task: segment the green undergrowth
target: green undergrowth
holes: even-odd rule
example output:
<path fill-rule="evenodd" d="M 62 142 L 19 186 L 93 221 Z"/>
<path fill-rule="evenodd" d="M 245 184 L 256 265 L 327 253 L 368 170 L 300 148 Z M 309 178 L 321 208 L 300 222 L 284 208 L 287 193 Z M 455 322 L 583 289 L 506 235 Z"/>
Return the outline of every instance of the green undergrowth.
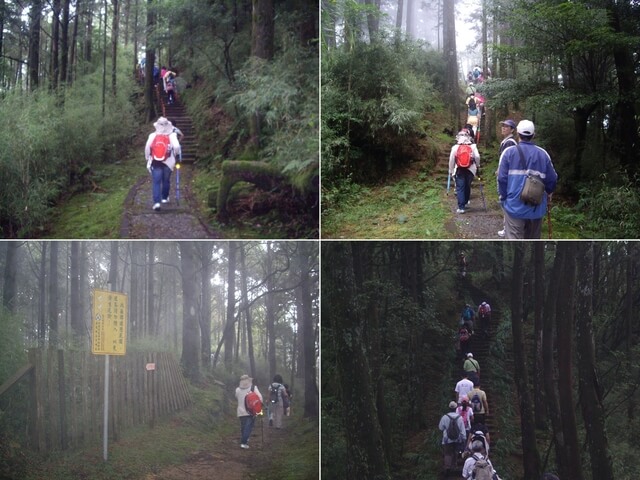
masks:
<path fill-rule="evenodd" d="M 225 449 L 218 444 L 237 432 L 238 426 L 234 404 L 219 386 L 210 385 L 205 388 L 190 386 L 193 405 L 169 418 L 161 419 L 152 429 L 146 424 L 121 433 L 117 441 L 110 443 L 108 461 L 103 462 L 101 442 L 96 442 L 89 447 L 75 452 L 53 454 L 45 458 L 37 458 L 30 462 L 26 480 L 69 480 L 83 478 L 96 480 L 156 478 L 157 474 L 170 467 L 187 463 L 197 453 Z M 265 480 L 308 479 L 318 478 L 318 458 L 319 444 L 317 423 L 302 418 L 302 407 L 287 423 L 287 436 L 283 442 L 271 444 L 273 462 L 269 461 L 252 471 L 252 475 Z"/>
<path fill-rule="evenodd" d="M 110 443 L 108 461 L 103 462 L 101 442 L 97 442 L 83 450 L 66 453 L 56 453 L 32 462 L 26 480 L 42 480 L 46 479 L 65 480 L 88 478 L 95 480 L 145 478 L 145 475 L 159 471 L 169 466 L 183 464 L 194 451 L 203 450 L 229 431 L 233 424 L 224 411 L 223 391 L 217 387 L 210 387 L 206 389 L 191 387 L 193 405 L 172 417 L 161 420 L 152 429 L 147 425 L 137 427 L 122 433 L 118 441 Z"/>
<path fill-rule="evenodd" d="M 57 239 L 89 239 L 93 238 L 110 239 L 119 238 L 121 223 L 124 211 L 124 202 L 136 179 L 144 173 L 144 161 L 138 151 L 130 153 L 129 157 L 117 162 L 102 165 L 95 169 L 93 179 L 97 188 L 92 190 L 77 194 L 59 204 L 45 237 Z"/>
<path fill-rule="evenodd" d="M 432 238 L 445 238 L 449 236 L 443 227 L 449 212 L 441 199 L 442 187 L 425 173 L 421 172 L 414 178 L 404 178 L 395 183 L 382 186 L 368 187 L 351 184 L 348 190 L 343 190 L 339 193 L 325 192 L 325 196 L 338 196 L 324 204 L 341 205 L 335 209 L 323 210 L 322 232 L 324 238 L 379 238 L 383 239 Z"/>

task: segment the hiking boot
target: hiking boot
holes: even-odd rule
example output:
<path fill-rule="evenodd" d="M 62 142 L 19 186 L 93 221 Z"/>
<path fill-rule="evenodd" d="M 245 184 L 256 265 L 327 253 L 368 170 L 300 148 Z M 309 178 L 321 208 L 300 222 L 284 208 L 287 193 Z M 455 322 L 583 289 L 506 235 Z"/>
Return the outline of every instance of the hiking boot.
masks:
<path fill-rule="evenodd" d="M 153 210 L 160 210 L 161 206 L 161 204 L 159 203 L 155 203 L 153 206 Z"/>
<path fill-rule="evenodd" d="M 504 229 L 497 232 L 497 233 L 500 238 L 503 238 L 505 235 L 505 231 Z"/>
<path fill-rule="evenodd" d="M 169 203 L 169 197 L 165 198 L 167 199 L 162 199 L 161 202 L 162 203 L 164 204 Z"/>
<path fill-rule="evenodd" d="M 465 210 L 460 208 L 459 207 L 456 211 L 456 213 L 463 214 L 465 213 Z"/>
<path fill-rule="evenodd" d="M 250 448 L 248 444 L 241 444 L 240 447 L 244 449 L 248 449 Z"/>

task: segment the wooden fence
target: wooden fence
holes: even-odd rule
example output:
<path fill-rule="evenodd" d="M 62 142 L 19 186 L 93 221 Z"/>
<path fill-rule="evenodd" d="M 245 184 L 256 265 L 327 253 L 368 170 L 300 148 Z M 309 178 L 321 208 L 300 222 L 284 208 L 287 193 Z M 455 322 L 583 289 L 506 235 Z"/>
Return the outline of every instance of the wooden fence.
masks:
<path fill-rule="evenodd" d="M 31 446 L 34 450 L 45 452 L 76 447 L 102 439 L 104 394 L 104 356 L 83 352 L 33 349 L 29 351 L 30 371 L 30 391 L 28 432 Z M 130 427 L 147 423 L 152 427 L 158 417 L 180 410 L 190 404 L 191 400 L 187 385 L 176 360 L 171 353 L 148 353 L 136 352 L 121 356 L 110 356 L 109 421 L 109 437 L 116 441 L 121 432 Z M 150 364 L 154 364 L 155 370 L 145 368 Z"/>

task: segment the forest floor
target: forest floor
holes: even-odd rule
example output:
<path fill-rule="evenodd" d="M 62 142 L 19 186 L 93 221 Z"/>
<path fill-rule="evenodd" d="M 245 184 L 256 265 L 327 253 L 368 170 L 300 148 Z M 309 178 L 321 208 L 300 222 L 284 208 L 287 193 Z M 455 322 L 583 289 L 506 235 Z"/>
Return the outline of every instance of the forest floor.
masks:
<path fill-rule="evenodd" d="M 80 479 L 103 480 L 117 478 L 137 480 L 171 480 L 200 479 L 239 480 L 245 478 L 259 478 L 263 480 L 309 480 L 318 478 L 319 464 L 319 427 L 317 422 L 304 418 L 301 403 L 299 408 L 295 403 L 293 414 L 283 419 L 283 429 L 269 427 L 267 417 L 258 417 L 249 441 L 249 449 L 240 449 L 240 424 L 236 414 L 236 402 L 230 393 L 209 384 L 191 388 L 193 404 L 184 410 L 157 421 L 153 428 L 143 425 L 118 433 L 118 438 L 109 442 L 108 461 L 103 461 L 101 441 L 90 440 L 82 450 L 61 452 L 42 457 L 31 455 L 23 473 L 18 477 L 30 480 L 63 480 Z"/>
<path fill-rule="evenodd" d="M 138 180 L 130 191 L 125 201 L 125 205 L 120 232 L 120 238 L 148 239 L 152 238 L 167 239 L 197 239 L 220 238 L 222 234 L 211 231 L 206 225 L 198 208 L 192 192 L 192 184 L 194 169 L 193 165 L 183 165 L 180 169 L 180 199 L 176 195 L 176 177 L 178 173 L 175 168 L 172 174 L 172 185 L 169 203 L 162 205 L 160 210 L 156 211 L 152 210 L 152 184 L 150 175 L 146 175 Z"/>
<path fill-rule="evenodd" d="M 457 203 L 453 179 L 447 193 L 447 181 L 449 154 L 456 139 L 443 132 L 444 120 L 435 115 L 429 137 L 436 144 L 439 152 L 437 159 L 423 158 L 398 168 L 376 185 L 351 185 L 352 191 L 342 195 L 339 202 L 323 203 L 322 218 L 322 238 L 329 239 L 474 239 L 499 240 L 498 231 L 503 230 L 503 212 L 498 199 L 495 171 L 497 170 L 499 141 L 486 145 L 483 138 L 478 146 L 481 159 L 481 175 L 472 182 L 470 205 L 463 214 L 456 213 Z M 541 239 L 550 238 L 549 229 L 550 224 L 553 238 L 596 238 L 596 234 L 582 229 L 585 223 L 575 225 L 570 221 L 571 213 L 567 207 L 560 204 L 556 193 L 550 215 L 543 219 Z"/>

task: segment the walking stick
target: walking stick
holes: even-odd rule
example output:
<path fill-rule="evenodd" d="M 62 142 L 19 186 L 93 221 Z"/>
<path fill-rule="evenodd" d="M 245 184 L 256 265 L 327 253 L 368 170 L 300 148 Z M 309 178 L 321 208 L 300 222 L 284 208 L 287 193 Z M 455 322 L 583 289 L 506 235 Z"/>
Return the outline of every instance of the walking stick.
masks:
<path fill-rule="evenodd" d="M 264 421 L 263 423 L 264 416 L 264 412 L 261 412 L 261 431 L 262 439 L 261 448 L 263 451 L 264 447 Z"/>
<path fill-rule="evenodd" d="M 548 198 L 547 211 L 548 232 L 548 238 L 552 240 L 552 226 L 550 210 L 551 210 L 551 197 L 549 194 Z"/>
<path fill-rule="evenodd" d="M 483 191 L 483 184 L 481 181 L 479 184 L 480 191 L 484 209 L 485 212 L 487 212 L 487 210 L 485 198 Z"/>
<path fill-rule="evenodd" d="M 448 195 L 450 190 L 451 176 L 448 171 L 447 173 L 447 178 L 448 176 L 447 183 L 447 195 Z"/>
<path fill-rule="evenodd" d="M 180 153 L 179 160 L 176 165 L 176 203 L 179 207 L 180 201 L 180 172 L 182 157 L 182 153 Z"/>

